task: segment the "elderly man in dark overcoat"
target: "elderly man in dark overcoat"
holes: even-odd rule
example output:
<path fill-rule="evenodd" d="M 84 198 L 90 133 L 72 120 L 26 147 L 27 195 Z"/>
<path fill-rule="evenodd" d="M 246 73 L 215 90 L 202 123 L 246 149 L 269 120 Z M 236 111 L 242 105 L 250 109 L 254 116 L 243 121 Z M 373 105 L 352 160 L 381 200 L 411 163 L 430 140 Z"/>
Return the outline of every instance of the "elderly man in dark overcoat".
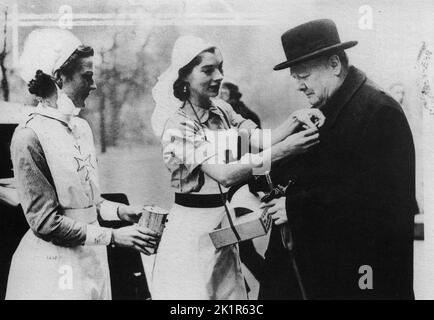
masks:
<path fill-rule="evenodd" d="M 297 299 L 303 297 L 309 299 L 413 299 L 413 216 L 417 209 L 415 197 L 415 157 L 412 135 L 404 113 L 398 103 L 370 80 L 362 71 L 350 65 L 344 50 L 356 45 L 357 41 L 341 42 L 334 21 L 324 19 L 312 21 L 291 29 L 282 35 L 282 42 L 287 61 L 275 66 L 275 70 L 288 68 L 297 85 L 298 90 L 305 94 L 312 107 L 321 109 L 327 119 L 320 129 L 320 143 L 305 154 L 286 159 L 272 167 L 271 176 L 274 183 L 285 185 L 290 181 L 284 197 L 267 202 L 274 221 L 266 257 L 265 279 L 261 283 L 259 299 Z M 288 252 L 284 243 L 294 248 Z"/>

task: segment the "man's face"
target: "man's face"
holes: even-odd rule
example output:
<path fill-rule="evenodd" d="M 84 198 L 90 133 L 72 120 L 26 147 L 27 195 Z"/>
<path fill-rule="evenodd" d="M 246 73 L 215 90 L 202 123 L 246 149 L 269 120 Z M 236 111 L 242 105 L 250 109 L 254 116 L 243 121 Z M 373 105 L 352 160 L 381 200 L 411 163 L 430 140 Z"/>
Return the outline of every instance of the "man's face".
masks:
<path fill-rule="evenodd" d="M 93 56 L 84 58 L 80 58 L 78 62 L 78 66 L 75 72 L 72 77 L 68 78 L 62 76 L 62 80 L 63 84 L 62 89 L 72 101 L 76 107 L 81 108 L 85 108 L 85 101 L 91 91 L 96 89 L 95 83 L 93 79 Z"/>
<path fill-rule="evenodd" d="M 332 94 L 331 89 L 332 88 L 331 84 L 334 79 L 332 70 L 327 66 L 327 62 L 323 60 L 312 60 L 293 67 L 291 67 L 291 76 L 297 81 L 297 89 L 305 94 L 309 102 L 313 106 L 320 106 L 324 104 Z"/>

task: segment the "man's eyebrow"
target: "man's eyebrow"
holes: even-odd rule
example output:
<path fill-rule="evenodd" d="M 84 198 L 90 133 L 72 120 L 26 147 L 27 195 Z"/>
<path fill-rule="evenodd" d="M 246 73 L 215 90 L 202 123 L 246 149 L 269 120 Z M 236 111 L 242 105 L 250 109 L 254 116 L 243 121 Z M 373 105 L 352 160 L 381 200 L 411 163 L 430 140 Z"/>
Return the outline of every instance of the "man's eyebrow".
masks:
<path fill-rule="evenodd" d="M 304 77 L 309 75 L 311 74 L 307 71 L 301 71 L 297 72 L 291 72 L 291 74 L 294 78 L 296 76 L 299 77 Z"/>
<path fill-rule="evenodd" d="M 208 64 L 210 65 L 205 65 L 200 68 L 204 69 L 209 68 L 213 68 L 216 66 L 213 64 Z"/>

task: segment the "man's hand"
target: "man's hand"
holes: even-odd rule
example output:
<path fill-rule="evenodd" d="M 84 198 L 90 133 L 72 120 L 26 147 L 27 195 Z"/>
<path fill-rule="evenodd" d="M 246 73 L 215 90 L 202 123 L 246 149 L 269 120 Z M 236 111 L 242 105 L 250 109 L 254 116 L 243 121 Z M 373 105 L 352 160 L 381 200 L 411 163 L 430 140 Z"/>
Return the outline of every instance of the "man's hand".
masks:
<path fill-rule="evenodd" d="M 285 206 L 285 197 L 281 197 L 281 198 L 271 200 L 270 202 L 266 203 L 262 203 L 260 206 L 261 209 L 268 208 L 268 211 L 271 215 L 275 225 L 280 225 L 285 223 L 288 221 Z"/>
<path fill-rule="evenodd" d="M 301 125 L 306 129 L 315 129 L 320 127 L 324 124 L 325 120 L 325 116 L 323 114 L 319 109 L 315 108 L 307 108 L 303 109 L 297 110 L 291 114 L 290 118 L 292 118 L 292 120 L 297 122 Z"/>

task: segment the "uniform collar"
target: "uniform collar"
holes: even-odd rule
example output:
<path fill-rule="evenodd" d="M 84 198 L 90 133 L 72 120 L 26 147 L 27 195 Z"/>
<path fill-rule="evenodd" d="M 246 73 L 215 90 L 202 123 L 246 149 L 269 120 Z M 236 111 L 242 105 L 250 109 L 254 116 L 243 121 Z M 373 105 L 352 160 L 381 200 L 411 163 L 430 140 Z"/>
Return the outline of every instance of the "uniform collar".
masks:
<path fill-rule="evenodd" d="M 211 118 L 215 116 L 217 116 L 223 119 L 223 116 L 221 110 L 217 107 L 213 103 L 209 109 L 206 109 L 206 113 L 204 115 L 202 119 L 201 117 L 201 122 L 203 123 L 209 120 L 209 118 Z"/>
<path fill-rule="evenodd" d="M 215 104 L 212 100 L 211 102 L 211 106 L 207 109 L 198 107 L 194 107 L 201 124 L 202 124 L 206 123 L 209 119 L 216 115 L 220 117 L 220 118 L 224 118 L 221 112 L 218 107 L 217 108 Z M 187 102 L 184 107 L 183 109 L 188 108 L 190 109 L 188 114 L 187 115 L 186 111 L 181 109 L 184 114 L 189 117 L 195 120 L 196 121 L 197 120 L 195 114 L 191 115 L 190 112 L 192 113 L 190 104 Z"/>
<path fill-rule="evenodd" d="M 63 124 L 68 127 L 70 127 L 72 119 L 76 116 L 72 115 L 68 115 L 60 112 L 58 109 L 46 106 L 45 106 L 41 103 L 39 103 L 35 110 L 29 115 L 31 115 L 36 114 L 59 121 Z"/>
<path fill-rule="evenodd" d="M 318 108 L 323 112 L 326 119 L 324 126 L 324 128 L 329 128 L 333 126 L 340 112 L 362 85 L 366 82 L 367 78 L 365 74 L 360 70 L 353 66 L 351 66 L 347 75 L 343 83 L 332 96 L 324 105 Z"/>

